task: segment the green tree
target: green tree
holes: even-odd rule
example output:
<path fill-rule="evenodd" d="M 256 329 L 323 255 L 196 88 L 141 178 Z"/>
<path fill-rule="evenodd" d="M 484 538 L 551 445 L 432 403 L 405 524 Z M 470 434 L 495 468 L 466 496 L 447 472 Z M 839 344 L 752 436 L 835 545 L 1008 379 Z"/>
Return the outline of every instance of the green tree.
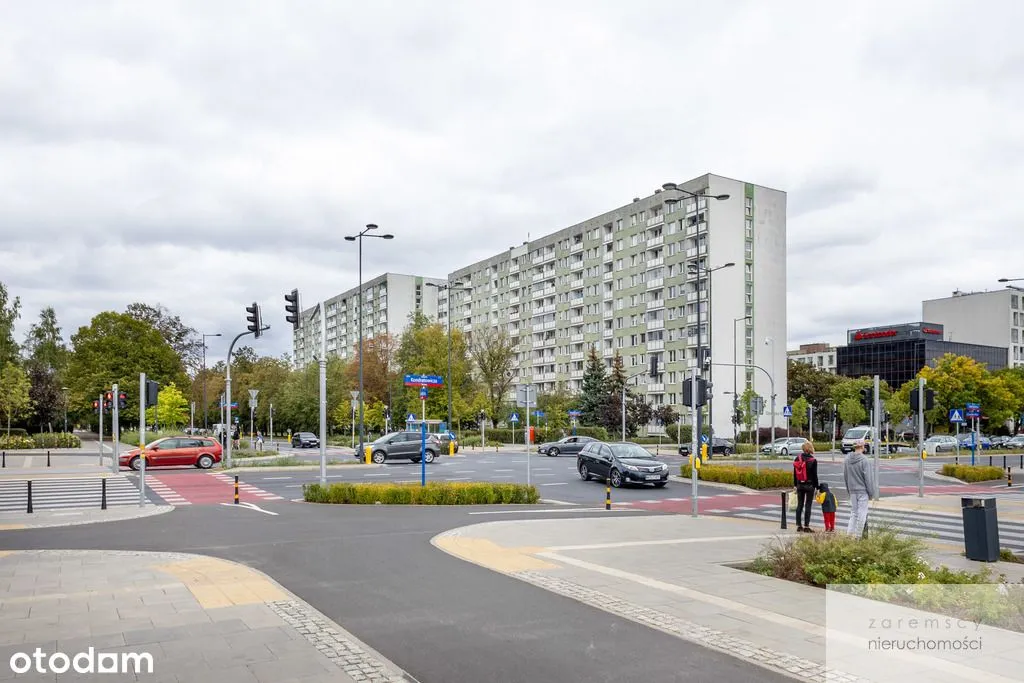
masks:
<path fill-rule="evenodd" d="M 27 413 L 31 406 L 30 391 L 31 385 L 27 376 L 19 366 L 12 362 L 7 362 L 0 370 L 0 410 L 6 418 L 7 428 L 7 435 L 9 436 L 12 419 L 16 419 Z"/>
<path fill-rule="evenodd" d="M 758 421 L 758 416 L 751 408 L 755 398 L 762 398 L 749 385 L 742 395 L 739 404 L 739 410 L 741 414 L 742 423 L 746 431 L 752 433 Z"/>
<path fill-rule="evenodd" d="M 493 417 L 497 416 L 506 399 L 513 381 L 513 368 L 515 360 L 515 344 L 507 332 L 500 328 L 490 328 L 475 334 L 470 348 L 470 354 L 479 379 L 483 386 L 489 405 L 488 414 Z"/>
<path fill-rule="evenodd" d="M 601 424 L 601 412 L 609 394 L 608 379 L 606 368 L 602 360 L 598 355 L 596 347 L 592 345 L 589 350 L 583 377 L 579 405 L 581 412 L 581 423 L 590 426 L 597 426 Z"/>
<path fill-rule="evenodd" d="M 814 412 L 817 422 L 823 426 L 833 407 L 832 389 L 842 378 L 805 363 L 789 360 L 787 364 L 787 389 L 790 397 L 804 397 L 810 405 L 814 407 Z"/>
<path fill-rule="evenodd" d="M 837 377 L 831 389 L 831 398 L 833 403 L 839 407 L 839 417 L 842 423 L 848 427 L 863 424 L 868 420 L 869 416 L 862 406 L 860 411 L 847 410 L 845 414 L 842 408 L 843 404 L 852 401 L 860 407 L 860 391 L 865 388 L 873 390 L 873 378 L 869 377 L 852 378 L 842 377 Z M 882 380 L 880 384 L 880 398 L 883 405 L 887 405 L 893 393 L 888 384 Z M 856 420 L 852 420 L 849 416 L 858 416 Z"/>
<path fill-rule="evenodd" d="M 161 387 L 159 391 L 157 405 L 147 409 L 147 422 L 151 424 L 157 422 L 161 429 L 170 428 L 179 428 L 188 423 L 190 415 L 189 403 L 185 396 L 178 388 L 174 382 Z"/>
<path fill-rule="evenodd" d="M 448 367 L 448 336 L 446 327 L 432 322 L 421 314 L 416 314 L 402 335 L 396 355 L 401 374 L 428 374 L 446 376 Z M 467 399 L 473 396 L 474 388 L 471 373 L 471 365 L 464 336 L 457 330 L 452 330 L 452 375 L 445 380 L 451 382 L 453 397 L 453 422 L 468 416 L 470 408 Z M 420 416 L 421 410 L 418 387 L 402 387 L 398 394 L 401 398 L 393 403 L 393 414 L 402 415 L 410 412 Z M 426 405 L 427 419 L 447 419 L 448 394 L 447 387 L 429 390 Z"/>
<path fill-rule="evenodd" d="M 562 382 L 558 382 L 553 392 L 542 393 L 537 396 L 537 408 L 545 414 L 542 424 L 551 429 L 560 430 L 567 430 L 570 425 L 568 411 L 573 408 L 576 402 L 575 396 L 568 390 Z"/>
<path fill-rule="evenodd" d="M 0 368 L 4 368 L 7 363 L 17 362 L 19 355 L 19 348 L 14 339 L 14 323 L 19 319 L 21 305 L 19 297 L 9 298 L 8 291 L 4 284 L 0 281 Z"/>
<path fill-rule="evenodd" d="M 649 423 L 653 415 L 653 408 L 634 392 L 633 388 L 629 386 L 622 356 L 616 351 L 606 383 L 607 393 L 600 412 L 602 425 L 611 433 L 619 433 L 621 437 L 623 391 L 625 391 L 626 413 L 625 418 L 626 436 L 636 436 L 640 427 Z"/>
<path fill-rule="evenodd" d="M 62 388 L 67 369 L 68 353 L 54 309 L 49 307 L 41 311 L 38 323 L 32 325 L 27 335 L 23 347 L 28 356 L 25 364 L 31 385 L 30 395 L 33 407 L 32 423 L 39 425 L 40 431 L 58 421 L 62 415 L 67 397 Z"/>
<path fill-rule="evenodd" d="M 859 425 L 864 423 L 867 419 L 868 415 L 858 399 L 850 397 L 841 400 L 838 404 L 839 417 L 843 424 L 848 425 Z"/>
<path fill-rule="evenodd" d="M 71 390 L 72 401 L 79 406 L 91 406 L 91 401 L 115 382 L 128 396 L 128 408 L 120 413 L 122 426 L 138 422 L 138 406 L 139 373 L 146 372 L 147 378 L 165 385 L 173 383 L 184 386 L 189 381 L 183 370 L 180 358 L 155 328 L 126 314 L 111 312 L 104 312 L 95 316 L 88 326 L 81 327 L 71 338 L 73 352 L 68 367 L 67 385 Z"/>
<path fill-rule="evenodd" d="M 800 396 L 791 404 L 792 415 L 789 419 L 790 426 L 799 430 L 804 429 L 808 423 L 808 408 L 810 404 L 806 398 Z"/>
<path fill-rule="evenodd" d="M 174 315 L 164 306 L 158 303 L 154 306 L 144 303 L 136 302 L 127 307 L 125 313 L 135 319 L 148 324 L 159 332 L 170 347 L 178 354 L 186 370 L 193 373 L 201 368 L 202 349 L 203 341 L 195 329 L 185 324 L 178 315 Z"/>

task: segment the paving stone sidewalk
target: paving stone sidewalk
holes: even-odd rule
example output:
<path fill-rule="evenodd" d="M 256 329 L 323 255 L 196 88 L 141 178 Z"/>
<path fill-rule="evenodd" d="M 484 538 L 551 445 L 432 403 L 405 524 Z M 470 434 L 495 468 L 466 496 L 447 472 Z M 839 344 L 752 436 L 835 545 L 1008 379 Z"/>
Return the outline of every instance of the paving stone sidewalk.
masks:
<path fill-rule="evenodd" d="M 252 683 L 403 682 L 409 679 L 393 664 L 260 572 L 223 560 L 187 554 L 95 551 L 17 551 L 0 553 L 0 680 L 35 681 L 144 681 L 148 683 Z M 128 660 L 129 674 L 76 672 L 73 664 L 65 673 L 57 673 L 65 663 L 55 652 L 84 667 L 92 647 L 94 667 L 112 662 L 99 656 L 109 652 L 117 663 L 128 652 L 143 658 Z M 36 648 L 45 654 L 40 661 L 44 672 L 37 671 Z M 32 659 L 27 672 L 19 672 L 28 662 L 18 652 Z"/>

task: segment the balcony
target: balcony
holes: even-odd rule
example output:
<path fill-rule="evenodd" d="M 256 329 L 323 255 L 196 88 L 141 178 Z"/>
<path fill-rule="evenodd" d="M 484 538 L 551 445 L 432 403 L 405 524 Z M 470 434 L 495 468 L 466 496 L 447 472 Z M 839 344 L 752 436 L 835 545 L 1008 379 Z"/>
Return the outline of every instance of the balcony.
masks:
<path fill-rule="evenodd" d="M 557 325 L 557 321 L 551 320 L 553 321 L 548 321 L 544 323 L 543 324 L 543 329 L 546 330 L 554 329 Z"/>
<path fill-rule="evenodd" d="M 605 358 L 610 358 L 614 356 L 614 350 L 611 348 L 606 348 L 602 350 L 602 357 Z"/>
<path fill-rule="evenodd" d="M 520 269 L 518 263 L 514 263 L 510 266 L 509 271 L 509 273 L 512 274 L 518 273 Z"/>
<path fill-rule="evenodd" d="M 539 271 L 541 272 L 537 272 L 532 275 L 532 280 L 533 282 L 537 282 L 544 279 L 545 275 L 543 271 Z"/>
<path fill-rule="evenodd" d="M 647 351 L 659 351 L 664 349 L 665 345 L 664 340 L 656 340 L 647 342 Z"/>
<path fill-rule="evenodd" d="M 509 320 L 519 320 L 520 316 L 520 315 L 518 311 L 514 312 L 510 312 L 507 316 Z"/>
<path fill-rule="evenodd" d="M 492 302 L 490 307 L 492 311 L 496 311 L 498 309 L 498 305 L 496 302 Z"/>
<path fill-rule="evenodd" d="M 660 266 L 664 265 L 664 257 L 659 257 L 652 259 L 648 259 L 645 264 L 648 269 L 654 268 Z"/>
<path fill-rule="evenodd" d="M 584 263 L 582 259 L 570 262 L 570 271 L 582 270 Z"/>
<path fill-rule="evenodd" d="M 553 335 L 542 340 L 541 345 L 543 347 L 552 347 L 556 345 L 556 339 Z"/>
<path fill-rule="evenodd" d="M 613 329 L 604 329 L 602 332 L 602 337 L 607 339 L 613 337 L 614 331 Z"/>
<path fill-rule="evenodd" d="M 583 377 L 584 371 L 585 370 L 572 370 L 570 373 L 570 377 L 574 379 L 578 379 Z"/>
<path fill-rule="evenodd" d="M 646 285 L 648 290 L 655 289 L 659 288 L 664 286 L 664 278 L 655 278 L 647 281 Z"/>
<path fill-rule="evenodd" d="M 583 242 L 579 242 L 571 245 L 570 250 L 571 253 L 579 252 L 583 250 Z"/>
<path fill-rule="evenodd" d="M 691 292 L 686 295 L 686 301 L 691 302 L 696 302 L 698 297 L 698 293 L 696 292 Z"/>
<path fill-rule="evenodd" d="M 664 244 L 664 235 L 659 235 L 654 237 L 649 238 L 646 243 L 648 248 L 655 247 L 659 246 Z"/>
<path fill-rule="evenodd" d="M 543 306 L 539 309 L 535 309 L 535 313 L 539 312 L 540 313 L 553 313 L 555 310 L 555 304 L 551 303 Z"/>
<path fill-rule="evenodd" d="M 535 332 L 539 332 L 543 331 L 543 322 L 538 322 L 533 324 L 532 325 L 532 330 Z"/>
<path fill-rule="evenodd" d="M 650 383 L 646 385 L 647 393 L 663 393 L 665 389 L 664 383 Z"/>
<path fill-rule="evenodd" d="M 532 348 L 537 349 L 543 348 L 545 343 L 542 341 L 534 340 L 532 343 Z"/>
<path fill-rule="evenodd" d="M 614 291 L 607 289 L 603 291 L 602 299 L 605 301 L 611 301 L 614 297 Z"/>
<path fill-rule="evenodd" d="M 572 352 L 570 355 L 570 359 L 573 360 L 583 360 L 584 356 L 584 354 L 581 350 L 577 352 Z"/>
<path fill-rule="evenodd" d="M 664 308 L 665 304 L 664 299 L 654 299 L 649 301 L 647 305 L 648 310 L 654 310 Z"/>
<path fill-rule="evenodd" d="M 603 255 L 603 259 L 601 259 L 605 262 L 609 262 L 613 261 L 614 255 L 615 254 L 611 251 L 605 251 Z"/>
<path fill-rule="evenodd" d="M 517 295 L 513 295 L 515 296 L 510 297 L 509 302 L 510 305 L 520 304 L 520 297 Z"/>
<path fill-rule="evenodd" d="M 614 241 L 614 234 L 612 233 L 605 233 L 602 239 L 602 243 L 606 244 Z"/>
<path fill-rule="evenodd" d="M 584 317 L 581 315 L 572 316 L 569 320 L 570 324 L 582 324 L 584 321 Z"/>
<path fill-rule="evenodd" d="M 646 322 L 646 328 L 649 330 L 658 330 L 664 328 L 664 319 L 658 319 L 656 320 L 650 320 Z"/>
<path fill-rule="evenodd" d="M 570 336 L 570 341 L 575 342 L 581 342 L 584 340 L 584 336 L 582 333 L 578 333 Z"/>
<path fill-rule="evenodd" d="M 471 331 L 473 326 L 472 323 L 468 322 L 463 324 L 462 329 L 467 332 Z"/>
<path fill-rule="evenodd" d="M 509 288 L 514 290 L 520 288 L 521 284 L 520 280 L 516 279 L 511 281 L 510 281 L 508 285 Z"/>
<path fill-rule="evenodd" d="M 603 278 L 601 278 L 605 281 L 611 281 L 613 278 L 614 274 L 612 271 L 608 271 L 604 273 L 603 274 Z"/>
<path fill-rule="evenodd" d="M 686 317 L 686 322 L 692 324 L 698 323 L 697 322 L 698 315 L 695 313 L 691 313 L 693 314 L 688 314 Z"/>
<path fill-rule="evenodd" d="M 656 226 L 664 223 L 664 216 L 665 215 L 661 214 L 647 219 L 646 224 L 648 228 Z"/>

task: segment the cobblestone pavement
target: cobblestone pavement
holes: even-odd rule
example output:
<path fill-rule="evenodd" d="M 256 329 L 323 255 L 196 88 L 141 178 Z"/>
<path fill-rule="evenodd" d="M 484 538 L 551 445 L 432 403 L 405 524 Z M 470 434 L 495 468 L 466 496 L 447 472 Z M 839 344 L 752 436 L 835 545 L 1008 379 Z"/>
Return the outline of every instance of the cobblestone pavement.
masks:
<path fill-rule="evenodd" d="M 0 561 L 0 678 L 33 681 L 146 681 L 150 683 L 317 683 L 330 681 L 395 682 L 407 680 L 397 667 L 263 574 L 231 561 L 178 553 L 49 550 L 2 552 Z M 132 659 L 128 674 L 83 672 L 76 663 L 63 673 L 61 653 L 71 660 L 92 648 L 95 653 L 94 668 L 132 654 L 149 658 Z M 45 654 L 24 671 L 23 666 L 38 650 Z M 115 659 L 100 660 L 101 653 L 110 653 Z"/>

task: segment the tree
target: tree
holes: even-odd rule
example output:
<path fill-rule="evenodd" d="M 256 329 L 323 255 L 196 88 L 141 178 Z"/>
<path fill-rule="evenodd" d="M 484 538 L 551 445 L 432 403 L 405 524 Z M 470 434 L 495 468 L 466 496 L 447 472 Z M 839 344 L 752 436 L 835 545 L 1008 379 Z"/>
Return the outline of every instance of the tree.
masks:
<path fill-rule="evenodd" d="M 391 389 L 397 379 L 397 369 L 396 356 L 398 348 L 398 341 L 388 333 L 363 340 L 364 412 L 366 405 L 376 401 L 387 403 L 390 397 Z M 354 389 L 358 389 L 359 381 L 359 343 L 353 346 L 353 357 L 347 368 L 348 382 Z"/>
<path fill-rule="evenodd" d="M 63 411 L 67 397 L 62 388 L 68 361 L 68 351 L 63 340 L 54 309 L 49 306 L 41 311 L 38 323 L 32 325 L 28 333 L 23 347 L 28 356 L 25 365 L 32 387 L 30 391 L 33 408 L 32 422 L 40 426 L 40 432 L 47 425 L 51 428 Z"/>
<path fill-rule="evenodd" d="M 569 428 L 569 419 L 568 412 L 575 405 L 575 398 L 562 382 L 558 382 L 554 391 L 537 395 L 537 408 L 544 413 L 543 424 L 549 429 L 563 430 Z"/>
<path fill-rule="evenodd" d="M 621 433 L 623 419 L 623 392 L 625 392 L 625 425 L 627 437 L 636 435 L 640 426 L 649 423 L 654 411 L 647 402 L 635 395 L 632 389 L 627 386 L 628 377 L 625 370 L 622 356 L 617 351 L 613 359 L 611 371 L 607 376 L 606 387 L 607 393 L 600 411 L 602 425 L 611 433 Z"/>
<path fill-rule="evenodd" d="M 136 302 L 127 306 L 126 314 L 137 320 L 147 323 L 158 331 L 166 342 L 180 358 L 184 368 L 193 373 L 200 368 L 203 348 L 203 342 L 195 329 L 184 324 L 179 316 L 173 315 L 166 307 L 158 302 L 155 307 L 148 304 Z"/>
<path fill-rule="evenodd" d="M 789 419 L 790 426 L 794 427 L 798 430 L 802 430 L 808 423 L 808 411 L 809 403 L 806 398 L 800 396 L 792 403 L 791 407 L 792 415 Z"/>
<path fill-rule="evenodd" d="M 679 415 L 672 405 L 662 404 L 658 408 L 653 410 L 653 418 L 657 420 L 662 426 L 669 426 L 677 423 L 679 419 Z"/>
<path fill-rule="evenodd" d="M 0 281 L 0 368 L 4 368 L 6 364 L 16 362 L 19 356 L 19 348 L 14 339 L 14 324 L 20 316 L 20 298 L 9 299 L 8 291 L 4 284 Z"/>
<path fill-rule="evenodd" d="M 0 370 L 0 410 L 6 418 L 8 437 L 10 433 L 11 421 L 26 413 L 31 406 L 30 391 L 30 382 L 22 369 L 12 362 L 7 362 Z"/>
<path fill-rule="evenodd" d="M 72 401 L 81 406 L 91 405 L 92 400 L 115 383 L 129 396 L 129 407 L 119 413 L 123 425 L 138 421 L 138 398 L 139 374 L 144 371 L 148 378 L 166 386 L 173 382 L 179 385 L 187 385 L 188 378 L 183 371 L 180 358 L 155 328 L 126 314 L 111 312 L 104 312 L 95 316 L 88 326 L 81 327 L 71 338 L 73 352 L 68 366 L 67 385 L 71 390 Z"/>
<path fill-rule="evenodd" d="M 448 336 L 446 327 L 432 322 L 421 314 L 416 314 L 402 336 L 396 355 L 401 374 L 428 374 L 446 376 L 448 367 Z M 451 376 L 445 379 L 451 383 L 453 398 L 453 422 L 470 413 L 466 398 L 473 396 L 473 384 L 465 337 L 457 330 L 453 330 L 451 337 Z M 402 387 L 393 401 L 393 414 L 400 415 L 409 412 L 419 415 L 421 411 L 418 387 Z M 447 387 L 429 390 L 426 402 L 427 419 L 447 419 Z"/>
<path fill-rule="evenodd" d="M 868 417 L 866 412 L 858 399 L 850 397 L 841 400 L 838 404 L 839 417 L 843 424 L 856 425 L 863 424 Z"/>
<path fill-rule="evenodd" d="M 470 354 L 480 380 L 483 385 L 489 404 L 488 414 L 494 417 L 498 414 L 512 384 L 512 371 L 515 359 L 515 344 L 505 329 L 490 328 L 475 334 L 470 349 Z"/>
<path fill-rule="evenodd" d="M 814 412 L 818 419 L 819 423 L 823 425 L 827 416 L 831 414 L 833 405 L 832 390 L 835 385 L 844 379 L 805 363 L 789 360 L 787 364 L 787 389 L 790 397 L 804 397 L 810 405 L 814 407 Z"/>
<path fill-rule="evenodd" d="M 596 426 L 601 424 L 601 412 L 609 394 L 607 373 L 604 363 L 598 355 L 596 347 L 592 345 L 588 353 L 588 357 L 582 380 L 580 401 L 581 419 L 582 424 Z"/>
<path fill-rule="evenodd" d="M 754 412 L 751 408 L 755 398 L 761 398 L 753 389 L 752 387 L 748 387 L 744 392 L 741 397 L 739 405 L 739 410 L 741 414 L 742 423 L 746 431 L 752 432 L 755 426 L 758 422 L 759 415 Z"/>
<path fill-rule="evenodd" d="M 852 378 L 838 377 L 832 387 L 830 394 L 833 404 L 839 407 L 839 415 L 841 422 L 845 425 L 855 426 L 865 423 L 870 415 L 861 406 L 860 411 L 848 410 L 844 413 L 842 409 L 843 404 L 852 401 L 860 408 L 860 389 L 873 389 L 873 379 L 869 377 Z M 880 398 L 882 405 L 886 405 L 892 394 L 892 390 L 886 382 L 882 381 L 880 385 Z M 850 416 L 859 416 L 855 420 Z"/>
<path fill-rule="evenodd" d="M 157 423 L 163 428 L 168 427 L 177 428 L 182 426 L 188 422 L 190 413 L 189 408 L 189 403 L 184 395 L 177 387 L 175 383 L 171 383 L 159 389 L 157 405 L 147 409 L 147 420 L 150 424 Z"/>

